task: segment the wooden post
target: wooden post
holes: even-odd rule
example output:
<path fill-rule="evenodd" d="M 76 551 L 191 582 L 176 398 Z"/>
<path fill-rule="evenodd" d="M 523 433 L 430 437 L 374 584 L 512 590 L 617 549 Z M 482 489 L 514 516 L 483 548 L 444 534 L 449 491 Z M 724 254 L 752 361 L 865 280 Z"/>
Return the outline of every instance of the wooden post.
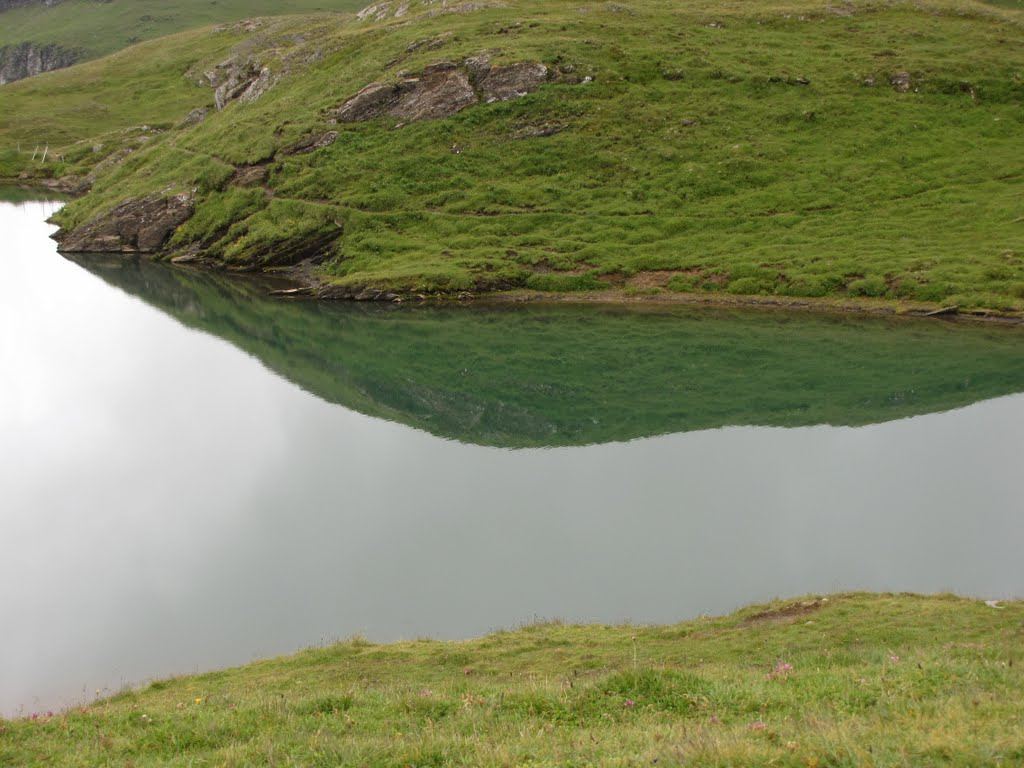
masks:
<path fill-rule="evenodd" d="M 32 158 L 32 161 L 34 161 L 36 157 L 38 150 L 38 145 L 36 145 Z"/>
<path fill-rule="evenodd" d="M 45 163 L 48 152 L 48 143 L 44 151 L 44 154 L 41 160 L 42 163 Z"/>

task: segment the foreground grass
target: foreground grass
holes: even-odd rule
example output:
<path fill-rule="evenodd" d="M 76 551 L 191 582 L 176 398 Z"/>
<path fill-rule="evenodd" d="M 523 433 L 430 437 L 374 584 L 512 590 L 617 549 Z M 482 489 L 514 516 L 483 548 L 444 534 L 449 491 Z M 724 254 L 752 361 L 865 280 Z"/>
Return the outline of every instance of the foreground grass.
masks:
<path fill-rule="evenodd" d="M 731 616 L 660 627 L 535 625 L 466 642 L 415 641 L 381 646 L 358 639 L 232 670 L 153 683 L 147 688 L 64 713 L 4 722 L 0 727 L 0 765 L 242 765 L 491 766 L 679 765 L 788 766 L 1016 765 L 1024 761 L 1024 676 L 1019 658 L 1024 647 L 1024 603 L 992 608 L 979 601 L 943 596 L 845 594 L 748 608 Z"/>

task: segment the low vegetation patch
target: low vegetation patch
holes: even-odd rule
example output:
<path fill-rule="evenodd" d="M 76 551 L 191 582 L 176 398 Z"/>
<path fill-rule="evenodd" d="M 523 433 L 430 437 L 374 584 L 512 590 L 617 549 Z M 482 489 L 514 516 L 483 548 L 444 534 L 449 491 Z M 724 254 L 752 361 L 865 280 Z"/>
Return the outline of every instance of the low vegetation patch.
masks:
<path fill-rule="evenodd" d="M 949 596 L 845 594 L 749 608 L 724 618 L 703 618 L 673 626 L 572 626 L 549 622 L 455 644 L 423 640 L 381 646 L 359 639 L 226 671 L 162 681 L 87 706 L 0 722 L 0 763 L 7 765 L 194 765 L 539 766 L 640 765 L 821 766 L 1014 765 L 1024 760 L 1024 681 L 1021 662 L 1024 603 L 987 603 Z"/>

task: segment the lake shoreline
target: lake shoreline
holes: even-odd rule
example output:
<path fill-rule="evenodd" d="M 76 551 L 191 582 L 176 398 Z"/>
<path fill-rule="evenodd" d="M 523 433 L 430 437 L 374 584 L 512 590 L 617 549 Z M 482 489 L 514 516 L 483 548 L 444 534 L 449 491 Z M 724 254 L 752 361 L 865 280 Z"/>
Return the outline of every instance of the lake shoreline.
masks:
<path fill-rule="evenodd" d="M 923 318 L 958 322 L 965 321 L 1010 326 L 1024 325 L 1024 313 L 1004 312 L 988 309 L 963 309 L 953 306 L 886 299 L 857 298 L 838 296 L 814 297 L 797 297 L 770 295 L 736 295 L 724 293 L 692 293 L 664 290 L 641 292 L 615 287 L 597 290 L 569 291 L 542 291 L 523 288 L 496 291 L 445 293 L 407 293 L 382 288 L 340 293 L 300 268 L 281 273 L 280 277 L 294 281 L 295 288 L 274 293 L 285 298 L 302 298 L 326 301 L 347 301 L 392 304 L 414 303 L 418 305 L 464 303 L 486 306 L 528 304 L 585 304 L 655 308 L 664 307 L 705 307 L 711 309 L 733 309 L 815 313 L 839 316 L 857 316 Z"/>
<path fill-rule="evenodd" d="M 740 295 L 721 292 L 677 292 L 662 288 L 639 290 L 611 285 L 601 290 L 545 291 L 518 287 L 505 290 L 420 293 L 383 287 L 337 288 L 314 273 L 308 260 L 294 266 L 257 272 L 230 270 L 215 262 L 207 262 L 193 254 L 188 255 L 158 252 L 110 252 L 105 257 L 122 256 L 168 261 L 178 267 L 248 277 L 260 276 L 281 284 L 270 293 L 281 298 L 402 304 L 400 303 L 432 304 L 470 303 L 485 305 L 543 304 L 550 303 L 609 305 L 640 307 L 703 307 L 721 309 L 749 309 L 860 316 L 924 318 L 1010 326 L 1024 325 L 1024 313 L 980 308 L 962 309 L 957 306 L 893 299 L 842 296 L 804 297 L 769 295 Z M 29 192 L 35 191 L 74 197 L 49 180 L 36 179 L 34 184 L 22 180 L 0 179 L 0 185 Z M 60 249 L 59 231 L 50 236 L 58 242 L 58 252 L 68 256 Z"/>
<path fill-rule="evenodd" d="M 887 299 L 856 298 L 839 296 L 823 297 L 800 297 L 714 293 L 689 293 L 661 290 L 654 292 L 638 292 L 616 287 L 598 290 L 572 291 L 543 291 L 520 288 L 496 291 L 445 293 L 416 293 L 380 288 L 340 291 L 315 276 L 302 266 L 262 272 L 233 271 L 195 259 L 179 262 L 170 260 L 174 267 L 250 279 L 268 279 L 280 284 L 269 294 L 284 300 L 306 300 L 382 304 L 446 305 L 467 304 L 486 306 L 533 304 L 559 304 L 625 306 L 637 308 L 702 307 L 714 309 L 758 310 L 822 314 L 826 315 L 931 319 L 1008 326 L 1024 326 L 1024 313 L 1004 312 L 988 309 L 962 309 L 958 307 Z M 157 255 L 145 253 L 117 254 L 105 253 L 103 257 L 122 256 L 167 261 Z"/>

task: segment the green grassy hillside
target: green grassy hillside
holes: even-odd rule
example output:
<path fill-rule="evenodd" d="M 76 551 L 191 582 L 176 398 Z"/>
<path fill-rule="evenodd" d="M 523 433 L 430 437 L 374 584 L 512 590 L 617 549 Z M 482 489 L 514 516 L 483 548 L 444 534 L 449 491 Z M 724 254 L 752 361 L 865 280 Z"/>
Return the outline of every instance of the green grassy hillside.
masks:
<path fill-rule="evenodd" d="M 0 764 L 82 766 L 421 766 L 707 766 L 817 768 L 1020 765 L 1024 759 L 1024 678 L 1020 656 L 1024 604 L 1016 601 L 992 608 L 980 601 L 944 596 L 846 594 L 751 607 L 726 618 L 703 618 L 674 626 L 566 626 L 554 621 L 465 642 L 414 641 L 382 646 L 357 639 L 235 669 L 156 682 L 145 688 L 62 713 L 41 713 L 0 723 Z"/>
<path fill-rule="evenodd" d="M 232 22 L 251 17 L 299 13 L 358 10 L 364 4 L 359 0 L 285 0 L 278 2 L 263 0 L 103 0 L 64 0 L 56 4 L 45 6 L 40 3 L 7 10 L 0 17 L 0 46 L 31 42 L 39 44 L 55 44 L 67 49 L 80 51 L 85 59 L 98 58 L 134 44 L 200 26 Z"/>
<path fill-rule="evenodd" d="M 300 274 L 326 296 L 475 292 L 522 287 L 543 290 L 599 290 L 670 295 L 682 292 L 882 299 L 1019 312 L 1024 310 L 1024 109 L 1024 12 L 969 0 L 835 3 L 807 0 L 754 3 L 643 0 L 627 3 L 518 0 L 456 9 L 444 3 L 384 3 L 361 21 L 284 19 L 246 36 L 233 50 L 267 69 L 268 90 L 250 103 L 233 102 L 194 126 L 172 128 L 170 113 L 211 99 L 210 88 L 188 84 L 189 75 L 218 63 L 214 34 L 167 71 L 169 90 L 195 96 L 159 106 L 130 80 L 131 59 L 97 62 L 94 80 L 74 86 L 75 98 L 114 112 L 132 104 L 134 122 L 148 110 L 165 116 L 164 131 L 98 175 L 90 193 L 59 214 L 66 230 L 103 223 L 102 215 L 129 198 L 193 193 L 196 214 L 175 231 L 167 250 L 231 269 L 288 268 L 309 257 Z M 370 82 L 406 88 L 433 65 L 448 61 L 481 87 L 474 63 L 485 56 L 493 67 L 536 61 L 548 67 L 548 81 L 524 97 L 474 105 L 443 119 L 416 121 L 384 116 L 362 122 L 333 122 L 338 109 Z M 58 134 L 65 163 L 44 168 L 20 155 L 0 156 L 0 171 L 82 177 L 96 159 L 91 146 L 95 110 L 71 111 L 45 95 L 65 83 L 56 73 L 32 89 L 11 87 L 0 94 L 0 143 L 27 142 L 49 130 Z"/>

